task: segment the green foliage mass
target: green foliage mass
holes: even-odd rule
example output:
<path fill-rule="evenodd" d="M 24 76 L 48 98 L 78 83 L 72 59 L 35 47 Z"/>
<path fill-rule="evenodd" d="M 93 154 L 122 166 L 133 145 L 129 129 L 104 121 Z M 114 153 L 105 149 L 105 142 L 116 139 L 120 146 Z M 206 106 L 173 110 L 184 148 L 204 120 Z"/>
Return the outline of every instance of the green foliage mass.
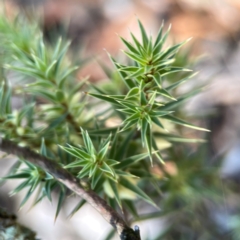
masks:
<path fill-rule="evenodd" d="M 155 40 L 148 36 L 142 24 L 138 21 L 142 38 L 141 42 L 131 33 L 132 43 L 121 38 L 128 50 L 123 52 L 129 59 L 126 65 L 117 62 L 113 57 L 109 55 L 118 73 L 103 67 L 111 80 L 108 87 L 104 87 L 102 83 L 95 85 L 90 83 L 86 84 L 87 79 L 76 79 L 75 72 L 78 68 L 71 62 L 72 56 L 68 49 L 69 43 L 60 39 L 54 47 L 44 41 L 40 30 L 36 24 L 31 24 L 22 18 L 10 21 L 1 16 L 0 21 L 0 44 L 2 71 L 0 93 L 0 133 L 2 138 L 10 139 L 22 146 L 27 146 L 42 155 L 55 160 L 86 184 L 86 188 L 90 188 L 106 199 L 111 206 L 116 209 L 127 209 L 132 222 L 136 220 L 141 220 L 134 203 L 139 198 L 153 205 L 157 210 L 160 206 L 159 196 L 164 192 L 168 193 L 166 202 L 166 206 L 179 197 L 173 194 L 180 194 L 185 199 L 189 197 L 184 195 L 189 189 L 197 190 L 198 186 L 187 188 L 189 180 L 185 174 L 186 179 L 181 178 L 183 188 L 176 188 L 172 191 L 172 186 L 181 180 L 176 177 L 181 175 L 181 169 L 179 165 L 177 176 L 169 175 L 164 169 L 164 159 L 171 160 L 171 152 L 161 145 L 165 143 L 168 147 L 175 142 L 185 142 L 192 143 L 204 141 L 200 139 L 190 139 L 179 135 L 177 125 L 204 131 L 209 131 L 204 128 L 198 127 L 179 118 L 178 114 L 183 103 L 202 89 L 197 89 L 180 95 L 175 91 L 179 86 L 194 77 L 197 74 L 189 74 L 190 70 L 184 67 L 175 65 L 175 60 L 181 56 L 178 51 L 189 40 L 167 48 L 164 47 L 170 28 L 164 34 L 164 25 L 162 25 Z M 51 201 L 52 192 L 56 190 L 59 192 L 58 204 L 56 212 L 57 216 L 67 195 L 66 187 L 54 179 L 51 174 L 31 164 L 25 159 L 20 159 L 4 179 L 23 179 L 22 183 L 12 191 L 12 195 L 26 188 L 28 189 L 26 196 L 22 201 L 21 208 L 35 192 L 35 205 L 45 197 Z M 108 121 L 116 117 L 122 123 L 115 127 L 108 127 Z M 12 108 L 12 102 L 15 96 L 23 104 L 19 109 Z M 77 206 L 72 210 L 71 215 L 77 211 L 86 203 L 82 199 Z M 156 173 L 155 169 L 163 173 L 164 177 Z M 119 78 L 124 84 L 118 87 Z M 186 159 L 187 155 L 182 154 L 181 158 Z M 102 101 L 107 109 L 101 107 Z M 183 205 L 188 204 L 183 201 Z M 97 103 L 94 98 L 98 99 Z"/>

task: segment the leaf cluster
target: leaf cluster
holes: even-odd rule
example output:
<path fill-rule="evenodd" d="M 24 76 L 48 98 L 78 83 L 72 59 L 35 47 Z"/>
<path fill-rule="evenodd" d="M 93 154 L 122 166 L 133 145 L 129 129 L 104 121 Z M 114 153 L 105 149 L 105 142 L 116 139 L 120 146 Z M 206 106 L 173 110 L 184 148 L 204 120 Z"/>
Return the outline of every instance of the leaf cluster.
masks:
<path fill-rule="evenodd" d="M 180 95 L 175 94 L 176 88 L 195 76 L 195 74 L 180 75 L 190 71 L 182 67 L 173 66 L 179 50 L 187 41 L 165 49 L 164 46 L 170 29 L 164 34 L 164 26 L 161 27 L 155 41 L 147 35 L 146 31 L 139 20 L 139 25 L 142 38 L 141 42 L 131 33 L 133 43 L 121 38 L 128 50 L 123 52 L 130 58 L 129 64 L 125 65 L 118 63 L 114 58 L 109 56 L 126 88 L 122 92 L 115 83 L 114 89 L 118 89 L 118 94 L 108 92 L 102 88 L 100 84 L 85 84 L 86 79 L 77 79 L 75 73 L 75 64 L 70 62 L 71 56 L 68 50 L 69 43 L 59 39 L 55 46 L 51 46 L 45 42 L 40 30 L 36 26 L 32 27 L 28 22 L 9 22 L 4 19 L 0 19 L 1 38 L 3 57 L 2 65 L 3 69 L 2 84 L 0 90 L 0 132 L 1 136 L 16 142 L 20 145 L 26 145 L 40 154 L 49 158 L 53 159 L 75 176 L 86 183 L 86 188 L 91 189 L 106 199 L 111 206 L 116 209 L 128 209 L 131 216 L 138 217 L 134 200 L 140 198 L 158 208 L 159 194 L 157 198 L 151 191 L 161 192 L 161 188 L 158 183 L 163 180 L 152 171 L 152 164 L 161 169 L 164 162 L 162 155 L 168 158 L 168 152 L 162 151 L 160 155 L 159 139 L 169 142 L 196 142 L 202 140 L 196 139 L 190 139 L 178 135 L 175 130 L 175 125 L 187 127 L 198 130 L 207 131 L 206 129 L 198 127 L 183 120 L 174 115 L 181 105 L 189 98 L 200 91 L 199 89 Z M 46 196 L 51 202 L 51 193 L 57 190 L 59 194 L 56 218 L 67 194 L 66 188 L 54 179 L 50 173 L 31 164 L 25 159 L 20 159 L 20 164 L 3 179 L 22 179 L 23 181 L 11 194 L 17 193 L 23 189 L 28 188 L 27 193 L 21 204 L 21 206 L 39 189 L 34 205 Z M 18 109 L 12 108 L 12 99 L 17 96 L 23 103 Z M 108 127 L 108 121 L 114 117 L 122 122 L 117 127 Z M 179 80 L 172 83 L 167 78 L 173 74 L 179 75 Z M 108 106 L 107 110 L 100 107 L 99 102 L 93 102 L 93 96 Z M 85 201 L 81 200 L 77 206 L 72 210 L 72 215 L 84 205 Z M 26 29 L 30 25 L 30 31 L 23 30 L 16 33 L 16 29 Z M 153 188 L 147 187 L 146 183 L 150 183 Z M 14 72 L 15 78 L 10 77 Z"/>

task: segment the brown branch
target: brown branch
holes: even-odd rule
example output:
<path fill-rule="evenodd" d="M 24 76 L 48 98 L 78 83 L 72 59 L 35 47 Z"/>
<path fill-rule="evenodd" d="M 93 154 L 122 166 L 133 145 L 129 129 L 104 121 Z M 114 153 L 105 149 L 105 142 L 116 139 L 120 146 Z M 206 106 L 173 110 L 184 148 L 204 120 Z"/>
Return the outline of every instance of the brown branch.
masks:
<path fill-rule="evenodd" d="M 85 200 L 101 214 L 105 219 L 108 222 L 116 229 L 119 235 L 121 240 L 140 240 L 140 234 L 138 226 L 133 230 L 128 226 L 120 215 L 106 203 L 106 201 L 99 197 L 94 191 L 90 190 L 85 190 L 77 178 L 75 177 L 65 169 L 60 166 L 57 162 L 53 160 L 40 155 L 27 147 L 20 147 L 15 143 L 5 139 L 0 140 L 0 150 L 1 150 L 9 154 L 13 154 L 19 157 L 22 157 L 26 160 L 40 167 L 45 171 L 49 173 L 68 188 Z"/>

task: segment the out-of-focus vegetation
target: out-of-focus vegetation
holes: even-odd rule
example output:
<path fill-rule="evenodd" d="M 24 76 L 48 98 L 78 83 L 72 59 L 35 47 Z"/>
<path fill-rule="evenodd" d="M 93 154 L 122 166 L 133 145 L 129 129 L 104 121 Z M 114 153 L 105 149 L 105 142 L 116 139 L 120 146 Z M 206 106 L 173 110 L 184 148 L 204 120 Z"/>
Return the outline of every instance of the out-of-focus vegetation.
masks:
<path fill-rule="evenodd" d="M 160 92 L 161 96 L 178 98 L 178 102 L 171 102 L 174 116 L 185 119 L 197 126 L 202 126 L 211 130 L 211 134 L 203 135 L 163 120 L 163 124 L 171 133 L 153 128 L 157 148 L 161 150 L 159 158 L 165 160 L 165 166 L 153 159 L 153 167 L 149 161 L 139 162 L 128 168 L 128 173 L 141 177 L 141 181 L 134 179 L 117 187 L 111 182 L 119 173 L 110 169 L 116 163 L 111 161 L 107 181 L 98 179 L 98 186 L 96 180 L 88 183 L 116 209 L 122 208 L 127 222 L 140 224 L 144 239 L 235 239 L 239 239 L 238 174 L 238 164 L 232 160 L 238 158 L 239 134 L 239 80 L 237 76 L 237 66 L 240 60 L 239 40 L 240 24 L 239 14 L 240 10 L 238 1 L 214 1 L 210 4 L 204 1 L 147 1 L 125 1 L 120 7 L 116 1 L 57 1 L 34 2 L 20 1 L 5 2 L 8 20 L 2 17 L 0 22 L 1 36 L 1 62 L 3 69 L 3 82 L 11 82 L 11 86 L 4 85 L 6 103 L 11 93 L 23 102 L 23 107 L 17 110 L 6 104 L 1 106 L 1 114 L 9 116 L 1 131 L 7 136 L 23 145 L 27 145 L 50 157 L 57 153 L 61 154 L 60 161 L 65 161 L 64 165 L 72 168 L 73 155 L 56 148 L 56 142 L 72 153 L 73 148 L 64 143 L 85 145 L 90 139 L 84 141 L 79 135 L 79 126 L 87 130 L 95 145 L 102 127 L 113 127 L 109 130 L 100 134 L 105 140 L 110 132 L 115 134 L 123 116 L 115 113 L 109 105 L 103 105 L 77 92 L 86 91 L 85 78 L 89 74 L 88 82 L 93 82 L 93 96 L 118 95 L 106 100 L 120 104 L 120 95 L 127 95 L 129 90 L 121 79 L 131 78 L 142 79 L 139 60 L 128 54 L 132 59 L 126 60 L 122 54 L 117 54 L 117 49 L 124 47 L 113 32 L 117 32 L 128 40 L 127 26 L 131 28 L 131 33 L 140 32 L 135 27 L 137 22 L 133 13 L 137 14 L 144 24 L 146 31 L 156 36 L 157 30 L 163 19 L 172 23 L 171 37 L 167 39 L 165 47 L 170 44 L 193 36 L 193 40 L 176 55 L 173 67 L 193 68 L 201 72 L 190 80 L 187 72 L 166 75 L 162 86 L 172 94 Z M 33 176 L 32 180 L 25 180 L 16 192 L 23 188 L 24 184 L 31 187 L 22 203 L 28 199 L 35 188 L 41 181 L 43 192 L 35 199 L 37 203 L 45 196 L 51 199 L 50 189 L 59 193 L 56 217 L 63 206 L 63 198 L 68 194 L 65 188 L 57 183 L 49 176 L 45 175 L 43 184 L 41 170 L 29 165 L 24 175 Z M 146 130 L 143 120 L 139 127 L 143 131 L 137 137 L 128 131 L 118 137 L 118 153 L 111 153 L 111 157 L 121 154 L 123 159 L 138 154 L 138 161 L 142 153 L 141 140 L 148 149 L 148 155 L 152 153 L 149 140 L 141 136 Z M 120 63 L 115 64 L 119 71 L 114 70 L 110 62 L 102 52 L 103 47 Z M 85 177 L 81 162 L 75 162 L 74 174 Z M 157 210 L 137 199 L 137 195 L 152 203 L 149 196 L 162 211 Z M 206 84 L 211 86 L 191 102 L 185 100 L 199 93 Z M 58 41 L 60 36 L 64 39 L 70 38 L 72 42 L 69 52 L 66 40 Z M 76 212 L 85 204 L 82 199 L 72 212 Z M 119 105 L 126 112 L 130 106 L 127 102 Z M 204 53 L 210 55 L 197 61 L 196 56 Z M 43 9 L 36 20 L 35 16 L 36 9 Z M 100 146 L 107 149 L 110 138 Z M 204 138 L 209 142 L 200 144 L 194 143 Z M 10 171 L 15 174 L 18 164 Z M 109 239 L 113 239 L 113 232 L 109 232 Z M 17 11 L 19 17 L 12 23 Z M 131 187 L 131 191 L 126 191 L 125 186 Z M 117 144 L 117 137 L 113 138 L 113 143 Z M 137 181 L 139 188 L 133 188 Z M 147 228 L 148 221 L 153 227 Z M 74 67 L 80 64 L 80 69 Z M 179 84 L 179 79 L 185 79 Z"/>

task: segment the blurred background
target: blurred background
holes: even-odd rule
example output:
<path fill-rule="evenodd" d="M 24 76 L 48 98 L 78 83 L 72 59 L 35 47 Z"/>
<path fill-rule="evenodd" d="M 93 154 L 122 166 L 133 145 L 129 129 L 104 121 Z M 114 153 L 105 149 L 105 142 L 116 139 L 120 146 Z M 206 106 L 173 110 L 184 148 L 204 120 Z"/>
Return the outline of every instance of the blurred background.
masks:
<path fill-rule="evenodd" d="M 80 78 L 89 75 L 92 82 L 103 81 L 107 77 L 100 64 L 111 67 L 111 63 L 104 49 L 114 56 L 121 58 L 121 53 L 120 49 L 124 47 L 118 36 L 122 36 L 128 39 L 130 31 L 137 35 L 139 31 L 136 18 L 140 19 L 147 30 L 155 36 L 160 26 L 164 20 L 166 28 L 172 23 L 171 42 L 177 42 L 192 37 L 194 38 L 184 48 L 189 57 L 195 71 L 200 71 L 197 82 L 191 82 L 191 85 L 206 85 L 205 91 L 192 99 L 185 105 L 186 112 L 205 119 L 206 127 L 212 131 L 208 136 L 208 143 L 203 146 L 208 153 L 208 160 L 219 165 L 216 159 L 221 159 L 221 166 L 217 171 L 217 180 L 221 186 L 220 197 L 224 204 L 207 209 L 220 233 L 217 238 L 200 238 L 204 240 L 213 239 L 240 239 L 240 216 L 239 212 L 240 155 L 240 20 L 240 0 L 98 0 L 6 0 L 1 3 L 0 7 L 5 7 L 7 15 L 11 16 L 20 12 L 30 18 L 35 18 L 39 19 L 46 41 L 55 42 L 61 34 L 72 41 L 71 48 L 77 58 L 84 59 L 77 75 Z M 39 238 L 49 240 L 72 240 L 76 239 L 87 240 L 104 240 L 111 228 L 100 215 L 90 207 L 86 205 L 70 219 L 67 218 L 69 211 L 79 200 L 71 197 L 55 223 L 54 218 L 55 207 L 46 200 L 30 210 L 26 207 L 17 213 L 20 222 L 36 231 Z M 157 218 L 146 221 L 138 221 L 144 239 L 173 239 L 158 237 L 160 229 L 167 224 L 165 218 Z M 0 206 L 16 213 L 21 196 L 8 197 L 9 185 L 5 183 L 0 192 Z M 10 162 L 1 163 L 0 177 L 6 173 Z M 196 237 L 183 238 L 183 240 L 200 239 Z M 224 235 L 230 231 L 235 231 L 234 235 Z M 229 182 L 233 189 L 228 194 Z M 193 213 L 193 218 L 198 216 Z"/>

